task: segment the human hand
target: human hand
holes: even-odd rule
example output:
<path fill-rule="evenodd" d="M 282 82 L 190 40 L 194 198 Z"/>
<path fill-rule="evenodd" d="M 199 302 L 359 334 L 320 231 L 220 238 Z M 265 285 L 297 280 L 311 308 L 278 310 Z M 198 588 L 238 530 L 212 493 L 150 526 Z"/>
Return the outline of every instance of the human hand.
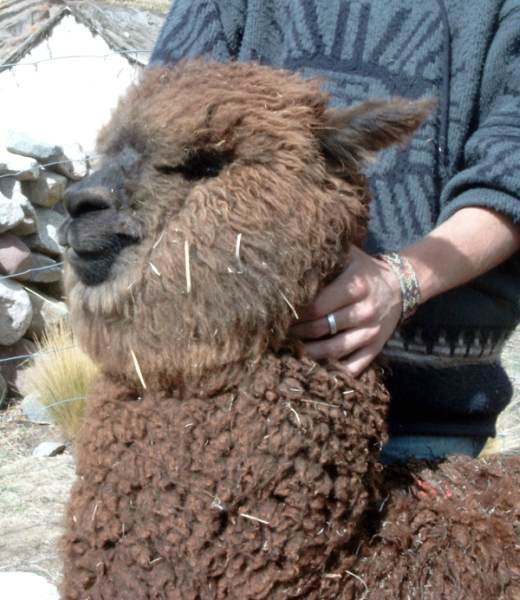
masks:
<path fill-rule="evenodd" d="M 294 337 L 304 340 L 305 350 L 316 360 L 327 359 L 341 359 L 345 367 L 355 376 L 361 374 L 379 353 L 394 331 L 401 317 L 402 304 L 400 283 L 397 276 L 388 264 L 367 254 L 356 247 L 352 247 L 345 270 L 318 294 L 311 304 L 302 311 L 298 322 L 291 327 L 290 334 Z M 337 327 L 337 333 L 330 336 L 330 328 L 327 316 L 333 312 Z"/>

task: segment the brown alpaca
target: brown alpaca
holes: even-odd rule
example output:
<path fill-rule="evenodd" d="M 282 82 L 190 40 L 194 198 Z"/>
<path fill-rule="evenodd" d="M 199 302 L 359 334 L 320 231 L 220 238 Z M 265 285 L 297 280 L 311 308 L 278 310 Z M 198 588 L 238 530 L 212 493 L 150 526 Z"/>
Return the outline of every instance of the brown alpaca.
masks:
<path fill-rule="evenodd" d="M 98 143 L 105 158 L 99 171 L 68 190 L 67 205 L 70 217 L 62 232 L 67 261 L 66 284 L 74 327 L 83 347 L 100 364 L 103 374 L 88 401 L 85 423 L 77 443 L 77 479 L 70 502 L 64 544 L 65 567 L 62 591 L 65 600 L 308 598 L 314 600 L 368 596 L 358 571 L 374 590 L 399 560 L 413 582 L 413 565 L 401 558 L 380 523 L 384 501 L 389 512 L 399 507 L 401 478 L 385 480 L 376 456 L 385 437 L 387 396 L 375 367 L 355 381 L 334 363 L 316 364 L 285 339 L 296 308 L 305 305 L 342 264 L 350 243 L 359 243 L 365 234 L 368 210 L 367 184 L 360 171 L 363 161 L 373 153 L 410 135 L 428 113 L 428 102 L 369 102 L 341 111 L 330 110 L 318 84 L 258 65 L 186 63 L 173 68 L 153 68 L 126 95 Z M 369 554 L 381 555 L 377 581 L 372 585 Z M 497 573 L 487 589 L 480 573 L 476 590 L 496 590 Z M 496 565 L 504 555 L 495 553 L 488 564 Z"/>

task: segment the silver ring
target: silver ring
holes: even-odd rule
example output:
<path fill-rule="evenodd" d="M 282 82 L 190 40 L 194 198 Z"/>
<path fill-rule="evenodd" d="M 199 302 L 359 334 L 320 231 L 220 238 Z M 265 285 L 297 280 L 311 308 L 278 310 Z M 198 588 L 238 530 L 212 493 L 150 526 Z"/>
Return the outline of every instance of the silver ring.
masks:
<path fill-rule="evenodd" d="M 329 331 L 331 336 L 335 335 L 337 332 L 337 325 L 334 313 L 331 313 L 327 315 L 327 319 L 329 327 Z"/>

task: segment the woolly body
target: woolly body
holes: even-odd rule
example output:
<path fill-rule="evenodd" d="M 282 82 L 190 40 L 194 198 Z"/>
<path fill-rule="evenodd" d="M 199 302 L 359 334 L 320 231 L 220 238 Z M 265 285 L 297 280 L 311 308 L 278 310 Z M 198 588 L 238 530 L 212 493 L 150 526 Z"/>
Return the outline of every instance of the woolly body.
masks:
<path fill-rule="evenodd" d="M 285 341 L 295 308 L 306 303 L 340 266 L 351 242 L 360 242 L 366 230 L 368 196 L 361 166 L 366 156 L 406 137 L 420 124 L 428 109 L 428 102 L 374 101 L 340 112 L 329 110 L 317 83 L 256 65 L 194 63 L 149 70 L 123 101 L 99 140 L 105 158 L 98 172 L 68 190 L 67 205 L 70 216 L 61 234 L 67 249 L 66 285 L 75 329 L 83 347 L 98 362 L 103 374 L 88 400 L 86 420 L 78 439 L 78 475 L 67 514 L 63 599 L 68 600 L 307 598 L 311 600 L 367 596 L 362 583 L 349 574 L 371 568 L 363 556 L 385 551 L 377 536 L 383 485 L 377 454 L 385 438 L 386 394 L 376 367 L 354 381 L 336 363 L 316 364 Z M 479 572 L 471 589 L 492 590 Z M 399 556 L 377 566 L 390 574 Z M 460 590 L 456 577 L 447 597 Z M 510 537 L 502 547 L 497 535 L 497 547 L 509 552 Z M 413 564 L 404 565 L 413 581 Z M 400 504 L 391 500 L 388 515 Z"/>

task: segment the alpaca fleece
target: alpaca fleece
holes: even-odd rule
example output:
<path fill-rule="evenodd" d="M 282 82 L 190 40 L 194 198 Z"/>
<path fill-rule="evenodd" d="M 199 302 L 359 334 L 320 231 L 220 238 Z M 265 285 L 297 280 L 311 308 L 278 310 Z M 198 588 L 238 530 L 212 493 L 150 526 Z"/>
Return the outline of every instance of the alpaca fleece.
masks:
<path fill-rule="evenodd" d="M 77 439 L 77 477 L 65 519 L 63 600 L 154 600 L 271 599 L 402 598 L 432 591 L 432 598 L 460 598 L 466 589 L 480 599 L 497 592 L 509 599 L 515 595 L 518 535 L 508 510 L 517 493 L 504 475 L 492 481 L 498 505 L 490 518 L 473 469 L 489 480 L 492 468 L 464 462 L 417 474 L 441 487 L 444 476 L 457 491 L 448 499 L 434 495 L 421 498 L 409 490 L 414 471 L 384 473 L 376 458 L 384 440 L 388 398 L 376 366 L 354 381 L 334 362 L 319 364 L 302 355 L 296 343 L 287 342 L 288 329 L 298 307 L 305 304 L 342 266 L 350 246 L 365 235 L 368 210 L 367 182 L 361 172 L 363 161 L 385 146 L 403 140 L 418 127 L 429 109 L 429 102 L 371 101 L 340 111 L 327 108 L 327 97 L 315 82 L 257 65 L 186 62 L 176 67 L 149 69 L 122 101 L 98 142 L 103 158 L 99 171 L 66 191 L 69 216 L 62 231 L 66 252 L 66 287 L 75 330 L 84 349 L 99 363 L 102 375 L 88 399 L 84 425 Z M 503 464 L 515 476 L 517 465 Z"/>
<path fill-rule="evenodd" d="M 171 68 L 150 69 L 122 101 L 98 142 L 104 157 L 99 171 L 68 191 L 69 219 L 62 233 L 67 249 L 66 285 L 74 327 L 82 346 L 98 363 L 104 375 L 87 402 L 85 425 L 78 438 L 78 480 L 72 492 L 64 538 L 64 599 L 287 598 L 336 598 L 343 583 L 323 576 L 359 538 L 365 513 L 377 495 L 377 454 L 383 440 L 387 396 L 374 369 L 355 382 L 333 364 L 319 366 L 284 342 L 296 308 L 307 303 L 323 283 L 339 269 L 351 242 L 359 242 L 365 233 L 368 213 L 366 181 L 360 170 L 363 160 L 377 150 L 408 137 L 429 111 L 429 102 L 374 101 L 340 112 L 330 110 L 317 82 L 256 65 L 187 63 Z"/>
<path fill-rule="evenodd" d="M 102 381 L 91 397 L 78 456 L 78 479 L 73 494 L 65 543 L 67 551 L 64 598 L 102 599 L 295 598 L 337 598 L 343 582 L 323 576 L 338 567 L 342 556 L 350 557 L 363 535 L 363 516 L 375 503 L 377 497 L 377 460 L 387 400 L 386 393 L 372 371 L 360 381 L 352 380 L 338 367 L 321 367 L 309 360 L 285 356 L 267 358 L 249 372 L 244 370 L 236 385 L 209 398 L 192 390 L 174 390 L 170 393 L 131 394 L 126 386 Z"/>
<path fill-rule="evenodd" d="M 520 460 L 518 456 L 495 456 L 476 460 L 460 456 L 438 464 L 414 464 L 403 467 L 386 468 L 384 486 L 380 489 L 384 499 L 375 518 L 378 523 L 376 535 L 364 544 L 354 570 L 363 579 L 363 584 L 356 580 L 353 591 L 343 597 L 387 600 L 414 598 L 429 600 L 487 599 L 514 600 L 520 597 Z"/>

